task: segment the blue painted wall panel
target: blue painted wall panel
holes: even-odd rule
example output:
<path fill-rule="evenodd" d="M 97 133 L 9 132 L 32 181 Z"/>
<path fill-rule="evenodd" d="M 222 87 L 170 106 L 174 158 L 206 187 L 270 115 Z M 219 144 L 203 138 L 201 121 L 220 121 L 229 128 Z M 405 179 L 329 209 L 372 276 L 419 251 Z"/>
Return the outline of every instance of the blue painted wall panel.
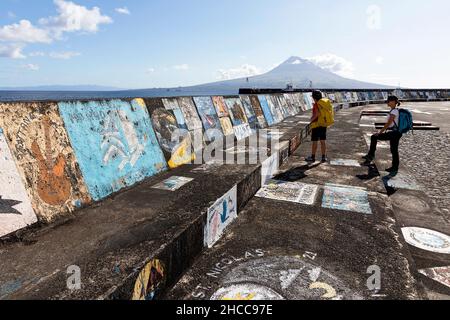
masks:
<path fill-rule="evenodd" d="M 147 109 L 142 99 L 136 99 L 131 102 L 119 100 L 83 102 L 59 102 L 60 113 L 63 119 L 79 164 L 90 193 L 93 199 L 98 201 L 123 188 L 134 184 L 167 169 L 165 158 L 158 144 L 155 133 L 152 127 Z"/>
<path fill-rule="evenodd" d="M 274 120 L 268 103 L 266 97 L 262 95 L 258 95 L 258 96 L 262 110 L 266 119 L 268 125 L 271 126 L 274 124 Z"/>

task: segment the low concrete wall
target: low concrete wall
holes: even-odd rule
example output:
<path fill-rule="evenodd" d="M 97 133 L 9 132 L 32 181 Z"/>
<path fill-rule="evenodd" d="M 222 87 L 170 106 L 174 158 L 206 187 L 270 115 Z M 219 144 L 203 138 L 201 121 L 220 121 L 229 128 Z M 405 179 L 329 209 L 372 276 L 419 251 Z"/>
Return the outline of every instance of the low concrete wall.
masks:
<path fill-rule="evenodd" d="M 4 132 L 0 134 L 1 152 L 0 183 L 11 186 L 0 192 L 0 238 L 38 221 L 47 223 L 70 214 L 75 210 L 88 205 L 156 174 L 192 162 L 195 158 L 194 154 L 204 148 L 213 137 L 203 138 L 205 130 L 213 129 L 224 136 L 233 136 L 238 140 L 243 140 L 259 129 L 270 127 L 292 116 L 312 108 L 311 91 L 284 92 L 280 90 L 243 90 L 241 96 L 221 97 L 191 97 L 96 101 L 74 101 L 27 103 L 0 103 L 0 128 Z M 337 109 L 384 101 L 389 94 L 395 93 L 402 99 L 418 101 L 429 101 L 449 99 L 450 90 L 397 90 L 393 92 L 382 90 L 325 90 L 324 94 L 334 102 Z M 292 133 L 287 140 L 288 148 L 284 146 L 280 163 L 286 156 L 286 151 L 292 153 L 307 135 L 309 130 Z M 177 130 L 184 133 L 177 142 L 171 140 L 173 133 Z M 14 162 L 18 172 L 9 170 Z M 282 130 L 291 130 L 288 126 Z"/>

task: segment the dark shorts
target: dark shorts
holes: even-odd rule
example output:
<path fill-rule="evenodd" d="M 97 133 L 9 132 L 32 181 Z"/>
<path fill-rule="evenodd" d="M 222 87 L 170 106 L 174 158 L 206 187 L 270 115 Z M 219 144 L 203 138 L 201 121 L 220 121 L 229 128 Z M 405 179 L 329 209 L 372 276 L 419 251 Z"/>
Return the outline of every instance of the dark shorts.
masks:
<path fill-rule="evenodd" d="M 325 127 L 317 127 L 319 128 L 312 129 L 312 141 L 315 142 L 319 141 L 323 141 L 327 140 L 327 128 Z"/>

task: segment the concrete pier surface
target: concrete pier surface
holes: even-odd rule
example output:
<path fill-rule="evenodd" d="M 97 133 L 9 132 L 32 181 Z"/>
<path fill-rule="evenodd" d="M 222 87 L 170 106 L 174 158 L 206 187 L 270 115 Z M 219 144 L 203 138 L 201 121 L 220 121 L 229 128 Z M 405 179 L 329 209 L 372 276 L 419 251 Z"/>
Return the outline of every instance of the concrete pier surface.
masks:
<path fill-rule="evenodd" d="M 449 171 L 446 162 L 449 158 L 450 102 L 428 102 L 424 103 L 405 103 L 403 107 L 411 109 L 416 120 L 430 122 L 442 129 L 436 132 L 424 131 L 405 136 L 401 143 L 401 169 L 398 176 L 389 178 L 383 170 L 389 166 L 390 157 L 389 146 L 380 144 L 375 163 L 369 167 L 360 166 L 368 149 L 368 139 L 384 116 L 360 117 L 363 110 L 386 110 L 385 105 L 371 105 L 340 110 L 336 115 L 336 124 L 328 132 L 329 162 L 308 164 L 303 159 L 310 154 L 311 144 L 308 140 L 308 112 L 288 119 L 270 129 L 282 129 L 281 144 L 269 154 L 276 157 L 276 173 L 272 179 L 263 179 L 266 163 L 214 166 L 186 165 L 153 177 L 92 207 L 82 210 L 64 223 L 28 234 L 18 242 L 5 242 L 0 245 L 1 270 L 0 279 L 0 299 L 139 299 L 232 300 L 277 299 L 297 300 L 310 299 L 336 300 L 355 299 L 450 299 L 450 256 Z M 205 244 L 210 209 L 227 202 L 225 196 L 235 193 L 234 218 L 221 236 Z M 176 191 L 154 189 L 155 185 L 175 176 L 187 178 L 184 185 Z M 72 267 L 78 267 L 81 275 L 81 288 L 70 288 L 69 284 Z"/>

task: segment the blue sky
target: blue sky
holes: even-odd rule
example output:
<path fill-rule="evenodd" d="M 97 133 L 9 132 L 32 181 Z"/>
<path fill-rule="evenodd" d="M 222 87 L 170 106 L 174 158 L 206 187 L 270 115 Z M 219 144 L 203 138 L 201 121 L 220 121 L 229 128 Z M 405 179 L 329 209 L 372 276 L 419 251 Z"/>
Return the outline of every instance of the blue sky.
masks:
<path fill-rule="evenodd" d="M 320 65 L 340 74 L 359 80 L 412 87 L 450 87 L 450 49 L 448 15 L 450 11 L 450 2 L 446 0 L 399 0 L 393 1 L 339 0 L 165 0 L 72 0 L 1 0 L 0 5 L 0 86 L 71 85 L 92 84 L 128 88 L 170 87 L 196 84 L 261 73 L 269 70 L 293 55 L 311 59 Z"/>

